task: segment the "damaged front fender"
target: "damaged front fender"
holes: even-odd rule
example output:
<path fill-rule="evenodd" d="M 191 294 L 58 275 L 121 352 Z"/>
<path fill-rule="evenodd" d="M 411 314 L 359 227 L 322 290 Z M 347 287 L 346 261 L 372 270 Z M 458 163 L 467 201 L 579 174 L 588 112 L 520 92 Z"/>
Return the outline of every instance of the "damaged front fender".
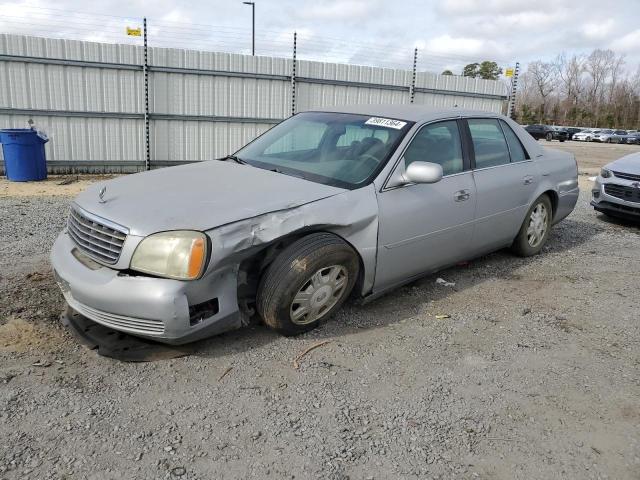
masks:
<path fill-rule="evenodd" d="M 238 263 L 251 256 L 260 254 L 266 247 L 283 238 L 304 231 L 325 231 L 334 233 L 342 238 L 356 250 L 362 262 L 363 274 L 362 295 L 369 293 L 373 286 L 375 275 L 378 227 L 378 209 L 374 186 L 370 185 L 359 189 L 348 191 L 289 209 L 277 211 L 220 226 L 207 232 L 212 242 L 212 256 L 208 271 L 213 271 L 228 263 Z"/>

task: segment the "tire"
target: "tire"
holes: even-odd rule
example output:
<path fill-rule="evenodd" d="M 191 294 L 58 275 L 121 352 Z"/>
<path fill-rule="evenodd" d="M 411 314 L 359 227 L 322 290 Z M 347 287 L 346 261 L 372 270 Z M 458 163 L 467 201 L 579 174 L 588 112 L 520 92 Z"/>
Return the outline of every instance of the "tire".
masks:
<path fill-rule="evenodd" d="M 611 139 L 609 138 L 608 137 L 605 141 L 605 143 L 611 143 Z"/>
<path fill-rule="evenodd" d="M 564 138 L 560 138 L 559 140 L 562 144 L 563 141 L 564 143 L 566 139 Z"/>
<path fill-rule="evenodd" d="M 359 260 L 355 251 L 338 236 L 328 233 L 314 233 L 300 239 L 283 250 L 269 266 L 261 279 L 258 289 L 256 301 L 257 310 L 266 325 L 286 336 L 296 335 L 312 330 L 338 310 L 349 295 L 355 284 L 359 273 Z M 294 301 L 302 298 L 307 305 Z"/>
<path fill-rule="evenodd" d="M 586 137 L 586 142 L 591 142 L 591 140 L 592 142 L 591 137 Z"/>
<path fill-rule="evenodd" d="M 517 255 L 524 257 L 532 256 L 538 254 L 544 246 L 548 238 L 551 228 L 551 222 L 553 213 L 550 199 L 545 193 L 535 200 L 526 215 L 522 225 L 511 247 L 512 251 Z M 535 242 L 531 241 L 530 234 L 534 234 L 529 229 L 534 221 L 533 215 L 537 208 L 540 208 L 546 212 L 544 220 L 544 230 L 541 232 L 537 227 L 531 227 L 535 232 Z"/>
<path fill-rule="evenodd" d="M 553 137 L 553 134 L 551 133 L 547 133 L 545 137 L 546 141 L 552 141 Z"/>

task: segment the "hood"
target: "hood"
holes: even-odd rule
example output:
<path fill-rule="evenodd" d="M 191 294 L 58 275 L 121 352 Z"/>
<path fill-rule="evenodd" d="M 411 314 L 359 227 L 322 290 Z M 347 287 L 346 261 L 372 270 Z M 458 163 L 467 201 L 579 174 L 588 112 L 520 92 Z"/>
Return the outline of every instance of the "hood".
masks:
<path fill-rule="evenodd" d="M 617 160 L 606 165 L 605 168 L 615 171 L 631 174 L 640 175 L 640 151 L 623 157 Z"/>
<path fill-rule="evenodd" d="M 131 234 L 142 236 L 161 231 L 183 229 L 204 231 L 229 223 L 275 211 L 291 208 L 344 192 L 344 189 L 316 183 L 306 180 L 229 161 L 207 161 L 182 166 L 165 168 L 121 177 L 108 181 L 96 183 L 77 196 L 75 202 L 88 212 L 129 228 Z M 100 202 L 100 190 L 105 187 L 104 203 Z"/>

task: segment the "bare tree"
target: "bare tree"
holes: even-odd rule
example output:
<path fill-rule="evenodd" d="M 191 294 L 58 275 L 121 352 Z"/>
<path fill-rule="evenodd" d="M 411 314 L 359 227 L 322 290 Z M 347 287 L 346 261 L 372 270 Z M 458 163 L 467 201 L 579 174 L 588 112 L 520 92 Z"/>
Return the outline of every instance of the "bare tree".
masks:
<path fill-rule="evenodd" d="M 640 128 L 640 65 L 634 73 L 625 68 L 626 63 L 624 56 L 619 56 L 610 50 L 594 50 L 590 55 L 586 56 L 560 54 L 553 62 L 536 61 L 531 63 L 526 72 L 522 75 L 516 105 L 521 120 L 525 123 L 543 121 L 568 125 L 626 128 Z"/>
<path fill-rule="evenodd" d="M 556 89 L 557 85 L 557 69 L 555 65 L 551 63 L 539 61 L 536 61 L 529 64 L 527 72 L 528 76 L 530 76 L 532 83 L 540 98 L 539 121 L 542 122 L 546 117 L 548 98 Z"/>

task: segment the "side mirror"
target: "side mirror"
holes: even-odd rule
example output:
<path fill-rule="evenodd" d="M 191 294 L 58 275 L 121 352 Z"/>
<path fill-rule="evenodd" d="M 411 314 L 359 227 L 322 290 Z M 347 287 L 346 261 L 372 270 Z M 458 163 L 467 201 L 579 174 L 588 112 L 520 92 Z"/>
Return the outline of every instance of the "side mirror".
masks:
<path fill-rule="evenodd" d="M 435 163 L 415 161 L 409 164 L 405 171 L 403 178 L 406 183 L 427 184 L 439 182 L 443 176 L 442 166 Z"/>

